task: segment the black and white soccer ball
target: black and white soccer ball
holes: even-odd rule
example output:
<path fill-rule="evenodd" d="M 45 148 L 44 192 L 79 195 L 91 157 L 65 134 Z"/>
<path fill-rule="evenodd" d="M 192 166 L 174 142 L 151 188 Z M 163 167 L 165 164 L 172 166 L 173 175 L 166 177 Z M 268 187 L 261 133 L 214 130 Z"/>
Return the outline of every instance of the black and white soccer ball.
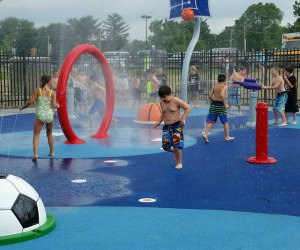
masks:
<path fill-rule="evenodd" d="M 9 235 L 18 234 L 26 232 L 31 231 L 41 226 L 46 223 L 47 219 L 46 211 L 43 203 L 39 195 L 32 186 L 22 179 L 16 176 L 12 175 L 0 174 L 0 237 Z"/>

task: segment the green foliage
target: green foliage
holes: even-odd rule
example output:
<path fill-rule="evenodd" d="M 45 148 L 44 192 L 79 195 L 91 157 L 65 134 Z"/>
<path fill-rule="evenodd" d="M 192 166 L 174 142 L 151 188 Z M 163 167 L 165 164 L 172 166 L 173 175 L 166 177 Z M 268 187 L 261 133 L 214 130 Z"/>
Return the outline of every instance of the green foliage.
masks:
<path fill-rule="evenodd" d="M 96 41 L 99 36 L 99 30 L 100 24 L 98 23 L 98 19 L 93 19 L 93 17 L 91 16 L 87 16 L 79 19 L 74 18 L 70 19 L 67 20 L 68 27 L 68 31 L 71 36 L 70 37 L 74 44 L 74 46 L 77 45 L 87 43 L 92 44 Z"/>
<path fill-rule="evenodd" d="M 129 25 L 124 21 L 123 17 L 116 13 L 111 13 L 102 23 L 91 16 L 67 19 L 67 23 L 52 23 L 46 27 L 35 28 L 33 23 L 27 20 L 11 17 L 0 21 L 0 51 L 7 53 L 14 51 L 16 55 L 29 55 L 31 48 L 36 48 L 39 56 L 46 56 L 50 54 L 51 58 L 61 62 L 68 52 L 77 45 L 85 43 L 94 44 L 103 51 L 113 51 L 126 50 L 133 54 L 140 50 L 149 49 L 149 46 L 153 44 L 160 50 L 165 50 L 172 53 L 186 51 L 192 37 L 194 28 L 193 21 L 171 20 L 154 20 L 149 25 L 149 30 L 151 35 L 148 36 L 149 43 L 147 45 L 145 41 L 135 40 L 129 43 Z M 234 26 L 230 29 L 225 29 L 219 34 L 212 34 L 206 20 L 201 19 L 201 24 L 200 37 L 195 48 L 196 51 L 206 51 L 216 47 L 229 47 L 231 42 L 232 47 L 238 47 L 241 51 L 244 47 L 244 35 L 247 42 L 247 50 L 259 50 L 262 48 L 274 49 L 280 47 L 281 37 L 281 33 L 300 31 L 300 2 L 296 1 L 293 6 L 296 19 L 295 24 L 289 24 L 285 27 L 280 26 L 284 14 L 272 3 L 259 3 L 250 5 L 240 18 L 236 20 Z"/>
<path fill-rule="evenodd" d="M 293 12 L 294 15 L 297 19 L 300 18 L 300 2 L 296 1 L 295 2 L 293 6 L 294 11 Z"/>
<path fill-rule="evenodd" d="M 285 30 L 285 32 L 300 32 L 300 2 L 296 1 L 295 2 L 294 6 L 293 4 L 293 9 L 294 9 L 293 13 L 296 18 L 296 22 L 295 20 L 294 24 L 288 24 L 288 25 Z"/>
<path fill-rule="evenodd" d="M 230 32 L 234 32 L 227 28 L 225 29 L 218 35 L 217 34 L 216 40 L 217 38 L 216 47 L 222 48 L 220 47 L 230 47 L 230 42 L 231 36 Z M 233 47 L 235 47 L 235 45 L 233 42 Z"/>
<path fill-rule="evenodd" d="M 46 56 L 50 55 L 53 60 L 58 61 L 60 60 L 63 55 L 61 55 L 61 53 L 64 49 L 64 48 L 63 44 L 66 39 L 64 35 L 63 34 L 64 27 L 66 26 L 65 24 L 57 23 L 52 23 L 46 27 L 44 27 L 38 28 L 37 47 L 38 55 L 41 56 Z"/>
<path fill-rule="evenodd" d="M 129 33 L 128 34 L 129 27 L 123 19 L 123 17 L 116 13 L 114 13 L 109 15 L 107 19 L 102 23 L 102 28 L 105 35 L 105 41 L 103 50 L 106 51 L 118 51 L 123 49 L 126 45 L 128 41 Z"/>
<path fill-rule="evenodd" d="M 136 39 L 127 44 L 125 48 L 123 49 L 126 51 L 128 51 L 131 55 L 135 55 L 138 51 L 145 50 L 146 46 L 146 42 L 144 41 L 136 40 Z"/>
<path fill-rule="evenodd" d="M 234 25 L 235 35 L 235 46 L 239 48 L 239 49 L 243 49 L 244 39 L 244 30 L 248 49 L 260 50 L 262 48 L 266 48 L 273 49 L 280 46 L 282 30 L 280 24 L 282 20 L 283 16 L 283 12 L 272 3 L 264 3 L 266 4 L 260 3 L 251 5 L 243 14 L 239 19 L 235 21 L 235 27 Z"/>
<path fill-rule="evenodd" d="M 111 14 L 105 22 L 103 22 L 103 26 L 101 30 L 99 21 L 91 16 L 83 17 L 78 19 L 74 18 L 68 19 L 66 24 L 58 23 L 53 23 L 45 27 L 35 28 L 33 23 L 26 20 L 19 19 L 14 17 L 8 18 L 0 22 L 0 50 L 10 54 L 14 49 L 16 55 L 30 55 L 31 48 L 36 48 L 38 56 L 46 56 L 50 55 L 54 60 L 62 60 L 67 54 L 72 49 L 77 45 L 86 43 L 95 45 L 99 47 L 106 47 L 102 50 L 119 50 L 125 46 L 129 35 L 128 31 L 129 27 L 120 15 L 116 14 Z"/>
<path fill-rule="evenodd" d="M 62 35 L 64 37 L 63 42 L 64 46 L 63 50 L 65 54 L 78 45 L 87 43 L 96 45 L 97 43 L 97 39 L 99 39 L 100 30 L 99 29 L 100 25 L 98 19 L 95 19 L 91 16 L 87 16 L 79 19 L 74 18 L 70 19 L 67 20 L 67 25 L 63 26 Z"/>
<path fill-rule="evenodd" d="M 155 44 L 158 49 L 163 49 L 173 53 L 176 52 L 185 51 L 192 37 L 193 33 L 193 22 L 182 21 L 178 22 L 179 21 L 170 20 L 164 19 L 166 20 L 155 21 L 151 22 L 149 26 L 149 30 L 154 34 L 149 37 L 151 44 Z M 200 30 L 201 33 L 200 38 L 196 46 L 195 50 L 203 50 L 209 48 L 210 32 L 208 25 L 206 21 L 201 20 L 201 26 Z"/>
<path fill-rule="evenodd" d="M 36 42 L 36 35 L 37 33 L 33 22 L 27 21 L 29 20 L 19 19 L 14 17 L 10 17 L 0 22 L 0 47 L 4 52 L 9 53 L 14 53 L 17 55 L 26 55 L 30 54 L 30 49 L 35 46 Z"/>

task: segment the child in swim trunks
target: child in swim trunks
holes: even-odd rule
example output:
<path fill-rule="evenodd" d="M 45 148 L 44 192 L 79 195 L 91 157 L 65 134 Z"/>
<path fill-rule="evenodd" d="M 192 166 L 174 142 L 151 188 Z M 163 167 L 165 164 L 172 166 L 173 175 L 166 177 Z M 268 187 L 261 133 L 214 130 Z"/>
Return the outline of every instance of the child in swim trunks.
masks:
<path fill-rule="evenodd" d="M 170 87 L 166 85 L 159 86 L 158 94 L 160 98 L 160 104 L 162 111 L 160 119 L 156 124 L 155 122 L 154 128 L 158 127 L 164 120 L 164 124 L 162 132 L 162 146 L 164 150 L 174 153 L 174 158 L 176 162 L 175 169 L 180 169 L 183 167 L 182 160 L 182 150 L 184 146 L 183 128 L 185 124 L 185 121 L 191 109 L 187 103 L 180 99 L 176 97 L 171 95 L 171 91 Z M 181 117 L 180 110 L 182 109 L 185 111 Z"/>
<path fill-rule="evenodd" d="M 89 85 L 91 96 L 92 97 L 94 101 L 89 111 L 89 128 L 87 129 L 91 131 L 93 127 L 93 119 L 94 115 L 98 113 L 100 117 L 101 116 L 102 116 L 104 112 L 104 108 L 105 90 L 97 81 L 97 76 L 95 75 L 91 75 L 89 81 Z"/>
<path fill-rule="evenodd" d="M 237 67 L 235 72 L 230 76 L 229 80 L 231 83 L 229 84 L 228 91 L 228 106 L 229 104 L 228 113 L 228 117 L 232 106 L 237 106 L 238 108 L 238 115 L 240 116 L 242 115 L 241 106 L 241 87 L 239 84 L 235 84 L 234 81 L 236 81 L 243 82 L 245 78 L 246 72 L 246 70 L 242 67 Z"/>
<path fill-rule="evenodd" d="M 280 75 L 280 68 L 276 66 L 274 66 L 271 70 L 272 76 L 272 80 L 271 85 L 267 86 L 262 86 L 262 89 L 272 90 L 272 89 L 276 90 L 277 95 L 274 101 L 273 107 L 274 117 L 275 120 L 274 125 L 278 125 L 279 127 L 283 127 L 288 125 L 287 124 L 285 113 L 285 107 L 287 100 L 288 95 L 287 94 L 284 84 L 284 80 L 283 79 Z M 278 121 L 279 115 L 281 116 L 282 120 L 283 121 L 279 124 Z"/>
<path fill-rule="evenodd" d="M 214 86 L 210 92 L 209 97 L 211 101 L 210 107 L 205 130 L 203 137 L 204 141 L 209 144 L 208 135 L 208 134 L 211 128 L 216 122 L 218 118 L 219 117 L 224 127 L 225 141 L 230 141 L 235 139 L 229 135 L 229 130 L 227 114 L 227 110 L 229 106 L 226 101 L 225 97 L 226 97 L 227 86 L 226 85 L 226 75 L 224 74 L 219 74 L 218 77 L 218 83 Z"/>
<path fill-rule="evenodd" d="M 36 106 L 36 117 L 34 125 L 33 144 L 33 161 L 37 161 L 38 155 L 38 149 L 39 135 L 45 123 L 46 125 L 46 130 L 50 151 L 49 156 L 54 157 L 54 141 L 53 137 L 52 132 L 54 126 L 53 115 L 54 117 L 53 108 L 59 108 L 59 104 L 56 101 L 56 92 L 50 89 L 51 79 L 51 75 L 42 75 L 41 80 L 41 87 L 36 89 L 30 98 L 25 104 L 20 107 L 20 111 L 28 107 L 37 101 Z"/>

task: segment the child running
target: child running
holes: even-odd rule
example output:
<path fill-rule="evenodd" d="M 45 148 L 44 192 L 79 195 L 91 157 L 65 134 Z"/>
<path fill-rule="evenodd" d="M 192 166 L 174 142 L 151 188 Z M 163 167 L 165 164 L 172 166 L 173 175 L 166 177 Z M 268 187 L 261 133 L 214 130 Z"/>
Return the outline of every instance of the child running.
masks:
<path fill-rule="evenodd" d="M 164 124 L 162 132 L 162 146 L 164 150 L 174 153 L 174 158 L 176 162 L 175 169 L 182 169 L 183 166 L 182 161 L 182 150 L 184 146 L 183 128 L 185 124 L 185 121 L 191 109 L 187 103 L 180 99 L 174 96 L 172 96 L 170 87 L 166 85 L 159 86 L 158 94 L 160 98 L 160 104 L 162 111 L 160 119 L 154 126 L 155 129 L 158 126 L 164 121 Z M 184 112 L 181 117 L 180 111 L 183 108 Z"/>
<path fill-rule="evenodd" d="M 89 87 L 91 95 L 94 100 L 94 101 L 89 111 L 89 125 L 88 130 L 91 131 L 92 131 L 93 127 L 93 121 L 94 115 L 98 113 L 101 118 L 103 114 L 105 106 L 104 107 L 105 94 L 105 90 L 97 81 L 97 76 L 95 75 L 91 75 L 89 81 Z"/>
<path fill-rule="evenodd" d="M 214 86 L 210 92 L 209 97 L 211 101 L 208 117 L 207 115 L 207 122 L 204 135 L 203 136 L 205 143 L 209 143 L 210 141 L 208 139 L 208 134 L 213 124 L 215 124 L 219 116 L 221 121 L 224 126 L 224 131 L 226 143 L 227 142 L 234 140 L 234 137 L 229 136 L 229 130 L 227 114 L 227 110 L 229 107 L 225 99 L 227 90 L 226 81 L 226 75 L 222 73 L 218 75 L 218 83 Z"/>

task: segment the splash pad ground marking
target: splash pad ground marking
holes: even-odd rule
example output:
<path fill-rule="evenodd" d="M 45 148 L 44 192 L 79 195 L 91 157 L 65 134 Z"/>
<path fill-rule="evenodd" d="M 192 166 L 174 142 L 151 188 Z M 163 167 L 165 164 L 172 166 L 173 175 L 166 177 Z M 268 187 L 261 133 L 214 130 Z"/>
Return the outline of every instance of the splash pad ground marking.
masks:
<path fill-rule="evenodd" d="M 140 198 L 138 201 L 142 203 L 151 203 L 156 202 L 156 199 L 152 198 Z"/>
<path fill-rule="evenodd" d="M 114 160 L 105 160 L 104 163 L 108 163 L 108 164 L 112 163 L 116 163 L 118 161 Z"/>
<path fill-rule="evenodd" d="M 87 179 L 74 179 L 72 180 L 71 181 L 71 182 L 77 184 L 86 183 L 87 181 Z"/>

